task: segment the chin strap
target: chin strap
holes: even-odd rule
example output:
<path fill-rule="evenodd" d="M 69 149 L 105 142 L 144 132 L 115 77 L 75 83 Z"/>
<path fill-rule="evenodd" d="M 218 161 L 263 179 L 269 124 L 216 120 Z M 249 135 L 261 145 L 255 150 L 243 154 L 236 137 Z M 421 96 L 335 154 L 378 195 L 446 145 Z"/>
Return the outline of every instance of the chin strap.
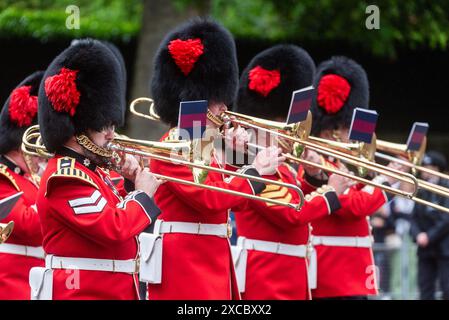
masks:
<path fill-rule="evenodd" d="M 30 177 L 32 182 L 38 187 L 39 187 L 41 178 L 38 173 L 38 169 L 35 168 L 32 163 L 31 156 L 27 154 L 23 154 L 24 159 L 30 173 Z"/>

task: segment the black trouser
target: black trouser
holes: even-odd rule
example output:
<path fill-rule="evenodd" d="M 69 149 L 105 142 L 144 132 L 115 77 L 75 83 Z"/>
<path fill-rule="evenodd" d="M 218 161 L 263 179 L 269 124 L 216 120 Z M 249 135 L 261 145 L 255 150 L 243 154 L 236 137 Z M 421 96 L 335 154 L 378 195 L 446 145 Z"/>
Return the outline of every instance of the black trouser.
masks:
<path fill-rule="evenodd" d="M 432 300 L 436 299 L 435 293 L 436 291 L 436 284 L 438 279 L 443 295 L 443 299 L 449 300 L 449 258 L 427 257 L 419 257 L 418 262 L 418 283 L 420 291 L 420 300 Z"/>
<path fill-rule="evenodd" d="M 377 252 L 374 253 L 374 259 L 376 263 L 376 264 L 379 268 L 379 279 L 380 277 L 379 286 L 382 293 L 389 293 L 390 291 L 390 251 L 386 250 L 385 251 L 381 251 Z"/>

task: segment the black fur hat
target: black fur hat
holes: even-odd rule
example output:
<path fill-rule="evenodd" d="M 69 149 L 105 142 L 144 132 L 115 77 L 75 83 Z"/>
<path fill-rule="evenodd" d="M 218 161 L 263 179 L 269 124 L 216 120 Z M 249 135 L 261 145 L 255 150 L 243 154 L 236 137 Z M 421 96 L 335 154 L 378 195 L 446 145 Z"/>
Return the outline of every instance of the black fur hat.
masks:
<path fill-rule="evenodd" d="M 66 49 L 54 59 L 47 69 L 39 90 L 39 111 L 38 120 L 44 144 L 50 152 L 55 152 L 73 135 L 83 133 L 90 129 L 99 131 L 109 125 L 122 126 L 124 119 L 124 111 L 125 87 L 123 83 L 123 70 L 115 54 L 100 41 L 92 39 L 83 39 L 76 42 Z"/>
<path fill-rule="evenodd" d="M 335 56 L 328 60 L 323 62 L 318 66 L 316 75 L 314 81 L 314 86 L 316 89 L 316 94 L 313 99 L 311 108 L 313 116 L 313 124 L 312 133 L 316 135 L 322 131 L 327 129 L 332 130 L 342 127 L 349 127 L 352 117 L 353 111 L 356 107 L 369 109 L 369 82 L 365 70 L 357 63 L 353 60 L 343 56 Z"/>
<path fill-rule="evenodd" d="M 299 47 L 294 45 L 277 45 L 261 52 L 254 57 L 243 72 L 240 81 L 237 101 L 236 112 L 242 113 L 259 117 L 272 119 L 278 117 L 286 117 L 288 112 L 293 91 L 312 85 L 315 69 L 314 61 L 306 51 Z"/>
<path fill-rule="evenodd" d="M 154 100 L 156 112 L 164 122 L 172 126 L 177 125 L 180 101 L 192 100 L 207 100 L 211 102 L 221 102 L 229 105 L 233 103 L 236 96 L 238 85 L 238 69 L 235 45 L 232 35 L 223 27 L 210 19 L 196 18 L 172 30 L 161 43 L 154 60 L 154 69 L 151 84 L 152 96 Z"/>
<path fill-rule="evenodd" d="M 120 82 L 122 86 L 123 84 L 123 89 L 122 89 L 125 93 L 123 96 L 123 102 L 122 100 L 123 108 L 123 112 L 126 113 L 126 107 L 127 109 L 126 101 L 127 79 L 127 74 L 125 61 L 122 54 L 121 53 L 119 48 L 114 44 L 108 41 L 102 40 L 100 42 L 110 49 L 112 53 L 113 53 L 120 65 L 121 71 L 122 80 Z M 82 39 L 74 39 L 76 40 L 72 40 L 71 45 L 75 45 L 80 41 L 85 41 Z"/>
<path fill-rule="evenodd" d="M 25 131 L 28 127 L 37 123 L 37 112 L 38 106 L 37 97 L 40 83 L 44 73 L 43 71 L 37 71 L 26 78 L 13 90 L 4 105 L 0 115 L 0 154 L 4 154 L 12 150 L 17 150 L 20 146 L 22 141 L 22 137 Z"/>

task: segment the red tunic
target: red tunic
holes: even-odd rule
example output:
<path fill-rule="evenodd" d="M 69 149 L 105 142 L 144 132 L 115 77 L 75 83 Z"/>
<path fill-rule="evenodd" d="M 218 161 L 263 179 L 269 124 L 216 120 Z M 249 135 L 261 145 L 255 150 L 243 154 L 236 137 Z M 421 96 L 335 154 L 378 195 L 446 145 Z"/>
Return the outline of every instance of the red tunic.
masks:
<path fill-rule="evenodd" d="M 317 289 L 311 291 L 313 298 L 341 297 L 348 296 L 373 295 L 377 294 L 377 285 L 375 264 L 371 248 L 342 247 L 332 246 L 316 245 L 318 270 L 317 275 Z M 342 207 L 332 215 L 312 222 L 312 236 L 363 237 L 371 236 L 369 220 L 369 216 L 375 212 L 388 201 L 388 197 L 381 189 L 359 184 L 347 190 L 345 194 L 338 196 Z M 315 189 L 312 185 L 303 180 L 303 184 L 308 191 Z M 301 169 L 299 174 L 304 177 Z"/>
<path fill-rule="evenodd" d="M 13 232 L 7 241 L 8 244 L 13 244 L 37 247 L 42 246 L 42 237 L 39 216 L 34 207 L 38 188 L 26 175 L 17 174 L 5 165 L 0 164 L 0 200 L 16 193 L 22 191 L 22 195 L 8 216 L 1 221 L 1 223 L 6 223 L 13 220 L 15 224 Z M 14 254 L 0 253 L 0 288 L 0 300 L 11 299 L 30 300 L 29 272 L 32 267 L 43 266 L 44 260 L 38 258 Z"/>
<path fill-rule="evenodd" d="M 250 200 L 235 213 L 238 235 L 251 239 L 268 241 L 294 245 L 307 245 L 309 240 L 309 222 L 315 219 L 327 216 L 339 207 L 336 192 L 329 191 L 324 194 L 317 195 L 308 201 L 305 201 L 304 205 L 299 211 L 283 206 L 267 204 L 260 201 Z M 242 295 L 243 299 L 253 300 L 257 299 L 264 300 L 268 299 L 303 300 L 311 298 L 308 283 L 307 260 L 303 258 L 252 250 L 248 250 L 245 291 Z M 286 188 L 268 184 L 261 196 L 268 198 L 287 201 L 293 203 L 298 203 L 299 197 L 297 193 Z M 296 173 L 286 164 L 279 166 L 277 174 L 264 177 L 273 180 L 277 180 L 301 186 L 296 179 Z"/>
<path fill-rule="evenodd" d="M 149 299 L 196 299 L 200 300 L 211 299 L 240 299 L 235 277 L 229 241 L 228 239 L 210 235 L 200 235 L 181 233 L 163 234 L 162 276 L 161 284 L 149 284 L 148 289 Z M 165 221 L 188 222 L 214 224 L 228 224 L 229 208 L 242 204 L 246 199 L 242 197 L 232 196 L 219 192 L 170 182 L 166 182 L 160 186 L 155 196 L 156 203 L 163 213 L 158 218 Z M 209 172 L 203 184 L 253 194 L 253 187 L 248 180 L 236 177 L 227 182 L 221 174 Z M 185 166 L 159 161 L 151 160 L 151 172 L 193 181 L 193 177 L 191 169 Z"/>
<path fill-rule="evenodd" d="M 141 192 L 139 198 L 133 197 L 123 199 L 115 188 L 107 173 L 103 170 L 94 166 L 87 167 L 73 158 L 57 156 L 49 161 L 47 168 L 42 178 L 37 200 L 37 205 L 43 228 L 43 245 L 46 253 L 64 257 L 124 260 L 138 258 L 138 234 L 148 226 L 151 220 L 150 216 L 156 209 L 150 199 L 145 193 Z M 138 299 L 138 280 L 137 275 L 115 272 L 80 270 L 80 271 L 56 269 L 53 274 L 53 299 Z M 81 206 L 80 202 L 86 203 Z"/>

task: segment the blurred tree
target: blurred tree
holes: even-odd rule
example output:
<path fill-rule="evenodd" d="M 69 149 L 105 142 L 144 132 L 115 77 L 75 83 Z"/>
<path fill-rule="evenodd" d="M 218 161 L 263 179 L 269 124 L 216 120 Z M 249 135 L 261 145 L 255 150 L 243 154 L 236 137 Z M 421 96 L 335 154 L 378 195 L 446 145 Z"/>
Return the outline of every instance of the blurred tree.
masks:
<path fill-rule="evenodd" d="M 311 42 L 343 41 L 379 56 L 395 57 L 398 49 L 402 47 L 410 49 L 424 48 L 439 49 L 447 49 L 449 45 L 449 0 L 411 0 L 407 1 L 399 0 L 378 0 L 374 1 L 352 0 L 339 1 L 323 0 L 244 0 L 210 0 L 210 14 L 222 22 L 236 37 L 245 38 L 267 39 L 275 41 L 297 40 Z M 380 29 L 368 30 L 365 23 L 370 14 L 365 12 L 368 5 L 377 5 L 380 11 Z M 203 0 L 177 0 L 178 3 L 203 6 Z"/>
<path fill-rule="evenodd" d="M 98 38 L 114 40 L 128 41 L 137 35 L 141 27 L 142 1 L 138 0 L 44 0 L 0 0 L 0 37 L 30 37 L 39 39 L 44 42 L 56 38 L 72 38 L 89 36 Z M 66 8 L 71 5 L 78 6 L 80 13 L 80 29 L 70 29 L 66 27 L 66 21 L 70 14 L 66 12 Z"/>
<path fill-rule="evenodd" d="M 144 0 L 142 20 L 142 27 L 138 39 L 137 52 L 134 67 L 134 76 L 132 80 L 131 99 L 143 96 L 150 97 L 150 82 L 154 55 L 165 35 L 173 28 L 189 18 L 205 12 L 197 8 L 191 8 L 188 4 L 184 5 L 179 5 L 176 1 L 168 0 Z M 136 117 L 135 115 L 127 118 L 127 132 L 130 136 L 143 139 L 157 139 L 168 129 L 165 125 Z"/>

